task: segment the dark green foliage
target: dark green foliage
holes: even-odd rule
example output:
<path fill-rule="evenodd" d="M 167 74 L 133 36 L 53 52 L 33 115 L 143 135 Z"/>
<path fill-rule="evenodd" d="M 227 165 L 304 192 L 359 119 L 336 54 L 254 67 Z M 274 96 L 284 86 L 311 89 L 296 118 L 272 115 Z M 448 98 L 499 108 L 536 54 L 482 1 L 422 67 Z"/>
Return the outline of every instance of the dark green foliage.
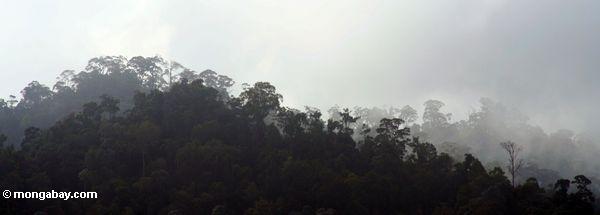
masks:
<path fill-rule="evenodd" d="M 91 59 L 83 71 L 77 72 L 73 70 L 67 70 L 61 73 L 52 89 L 37 82 L 33 81 L 21 91 L 22 98 L 19 102 L 13 95 L 8 101 L 0 99 L 0 132 L 8 137 L 6 145 L 12 145 L 18 147 L 23 137 L 23 131 L 29 127 L 47 128 L 70 113 L 81 111 L 83 105 L 94 100 L 103 108 L 112 108 L 106 115 L 113 117 L 133 107 L 133 97 L 136 92 L 149 92 L 153 90 L 167 90 L 179 79 L 189 76 L 201 78 L 206 77 L 218 88 L 221 97 L 228 98 L 227 88 L 234 82 L 226 76 L 203 72 L 199 74 L 186 68 L 176 62 L 168 61 L 160 57 L 144 57 L 138 56 L 130 59 L 120 56 L 105 56 Z M 114 100 L 104 104 L 99 103 L 101 98 Z"/>
<path fill-rule="evenodd" d="M 438 152 L 434 145 L 410 136 L 410 131 L 401 118 L 385 118 L 370 132 L 364 132 L 360 141 L 353 140 L 353 129 L 358 120 L 347 109 L 340 113 L 339 119 L 322 120 L 320 112 L 309 108 L 304 112 L 281 107 L 281 96 L 270 83 L 260 82 L 247 89 L 238 97 L 223 97 L 223 90 L 230 82 L 209 72 L 204 76 L 216 78 L 208 83 L 188 71 L 179 81 L 171 83 L 154 80 L 158 77 L 144 73 L 145 77 L 152 77 L 143 83 L 153 88 L 134 94 L 129 111 L 121 112 L 123 98 L 101 93 L 96 101 L 84 103 L 80 111 L 67 115 L 48 128 L 26 128 L 20 151 L 8 146 L 0 150 L 0 183 L 4 188 L 17 191 L 97 191 L 99 199 L 47 200 L 26 200 L 4 199 L 0 204 L 0 214 L 31 214 L 41 210 L 50 213 L 87 214 L 553 214 L 593 214 L 595 197 L 589 188 L 591 181 L 582 175 L 574 177 L 575 191 L 570 191 L 571 180 L 559 180 L 553 190 L 543 190 L 533 178 L 513 189 L 501 168 L 486 170 L 480 161 L 471 154 L 465 154 L 463 160 L 454 160 L 447 154 Z M 162 62 L 156 58 L 137 58 L 127 61 L 121 57 L 91 60 L 88 70 L 97 75 L 125 71 L 129 68 L 146 71 L 166 71 L 148 62 Z M 443 126 L 445 117 L 436 113 L 436 103 L 431 103 L 431 126 Z M 23 104 L 36 104 L 49 98 L 42 87 Z M 77 89 L 87 88 L 80 81 Z M 169 83 L 168 89 L 162 89 L 165 83 Z M 0 134 L 0 144 L 6 139 Z"/>

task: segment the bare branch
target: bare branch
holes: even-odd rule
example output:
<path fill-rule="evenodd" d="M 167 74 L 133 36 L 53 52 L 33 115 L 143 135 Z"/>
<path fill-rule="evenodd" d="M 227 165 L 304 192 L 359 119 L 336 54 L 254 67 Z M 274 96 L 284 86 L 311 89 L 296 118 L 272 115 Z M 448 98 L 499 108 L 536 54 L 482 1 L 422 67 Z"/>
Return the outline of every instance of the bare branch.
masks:
<path fill-rule="evenodd" d="M 501 147 L 506 151 L 509 157 L 508 159 L 508 163 L 507 168 L 510 174 L 511 174 L 512 182 L 513 187 L 515 187 L 515 178 L 523 164 L 523 160 L 519 156 L 522 149 L 520 146 L 513 142 L 509 141 L 508 142 L 504 142 L 500 143 Z"/>

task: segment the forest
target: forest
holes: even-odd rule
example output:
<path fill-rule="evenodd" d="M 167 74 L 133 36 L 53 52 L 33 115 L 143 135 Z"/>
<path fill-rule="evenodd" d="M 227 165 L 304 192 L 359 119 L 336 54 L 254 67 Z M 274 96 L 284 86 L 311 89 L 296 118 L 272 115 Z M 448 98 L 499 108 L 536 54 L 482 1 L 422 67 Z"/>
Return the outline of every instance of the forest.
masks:
<path fill-rule="evenodd" d="M 83 70 L 63 70 L 52 87 L 33 81 L 21 91 L 21 96 L 11 96 L 0 101 L 0 189 L 26 191 L 96 191 L 98 199 L 0 199 L 0 214 L 307 214 L 444 214 L 600 214 L 600 200 L 595 198 L 600 180 L 600 150 L 591 136 L 564 129 L 548 133 L 538 126 L 530 124 L 526 116 L 489 98 L 482 98 L 480 108 L 472 112 L 467 119 L 453 121 L 452 114 L 443 111 L 444 102 L 436 100 L 425 101 L 421 116 L 414 107 L 334 107 L 323 112 L 310 106 L 302 110 L 283 106 L 283 97 L 272 84 L 265 82 L 245 84 L 239 95 L 233 95 L 234 79 L 210 70 L 199 72 L 158 56 L 142 57 L 103 56 L 91 59 Z"/>

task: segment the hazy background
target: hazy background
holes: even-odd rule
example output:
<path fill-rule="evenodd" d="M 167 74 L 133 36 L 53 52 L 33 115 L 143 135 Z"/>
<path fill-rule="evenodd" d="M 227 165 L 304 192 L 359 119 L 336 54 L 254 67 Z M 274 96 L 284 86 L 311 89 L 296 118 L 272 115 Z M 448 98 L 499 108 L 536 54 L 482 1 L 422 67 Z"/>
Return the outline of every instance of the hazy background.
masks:
<path fill-rule="evenodd" d="M 63 1 L 0 1 L 0 97 L 16 94 L 30 81 L 37 80 L 51 86 L 58 74 L 65 69 L 81 70 L 90 58 L 102 55 L 148 56 L 158 54 L 196 70 L 211 69 L 234 78 L 239 83 L 263 80 L 272 82 L 284 96 L 284 104 L 297 107 L 308 105 L 325 109 L 336 104 L 347 106 L 412 105 L 421 112 L 423 102 L 430 98 L 442 100 L 448 105 L 444 110 L 462 118 L 477 106 L 479 97 L 490 97 L 512 107 L 517 107 L 546 129 L 569 128 L 578 131 L 589 129 L 600 133 L 600 113 L 597 109 L 600 96 L 600 15 L 600 1 L 528 0 L 520 1 L 489 0 L 443 1 L 391 1 L 375 0 L 363 1 L 341 0 L 319 1 L 266 1 L 255 0 L 233 1 L 150 1 L 141 0 Z"/>

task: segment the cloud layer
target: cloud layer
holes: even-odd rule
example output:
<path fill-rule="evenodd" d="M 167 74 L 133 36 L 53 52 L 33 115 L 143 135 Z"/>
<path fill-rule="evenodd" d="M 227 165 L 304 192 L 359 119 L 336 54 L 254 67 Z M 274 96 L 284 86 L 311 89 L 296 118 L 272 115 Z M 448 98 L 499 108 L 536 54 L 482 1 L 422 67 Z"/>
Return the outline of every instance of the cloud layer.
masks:
<path fill-rule="evenodd" d="M 549 130 L 564 127 L 581 130 L 600 126 L 597 108 L 600 95 L 599 75 L 600 37 L 600 1 L 540 1 L 470 0 L 457 2 L 445 1 L 389 1 L 385 0 L 281 1 L 254 0 L 244 1 L 186 1 L 105 0 L 96 2 L 66 1 L 29 2 L 13 1 L 0 8 L 0 76 L 2 97 L 16 93 L 32 79 L 50 84 L 61 70 L 82 68 L 88 58 L 100 55 L 162 55 L 197 70 L 210 69 L 228 75 L 241 82 L 272 81 L 284 95 L 285 103 L 292 106 L 310 105 L 325 108 L 337 104 L 344 106 L 403 105 L 409 103 L 421 110 L 421 103 L 430 98 L 440 99 L 448 104 L 447 110 L 461 117 L 477 106 L 478 97 L 491 97 L 513 107 L 517 107 Z"/>

